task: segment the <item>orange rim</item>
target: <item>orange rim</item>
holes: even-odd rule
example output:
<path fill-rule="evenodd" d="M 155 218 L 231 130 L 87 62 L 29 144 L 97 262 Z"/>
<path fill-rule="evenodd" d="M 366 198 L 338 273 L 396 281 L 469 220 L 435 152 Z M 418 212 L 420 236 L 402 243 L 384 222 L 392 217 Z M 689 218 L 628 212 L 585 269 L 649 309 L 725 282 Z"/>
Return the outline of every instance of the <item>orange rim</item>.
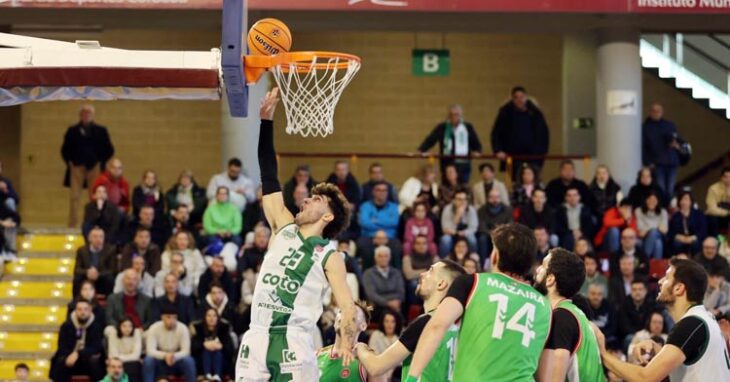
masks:
<path fill-rule="evenodd" d="M 283 65 L 296 65 L 298 72 L 309 72 L 313 66 L 316 70 L 329 69 L 347 69 L 350 61 L 361 61 L 360 57 L 350 54 L 337 52 L 319 51 L 298 51 L 294 52 L 281 53 L 276 55 L 247 55 L 243 57 L 246 77 L 249 84 L 257 82 L 258 80 L 265 71 L 273 67 Z M 332 58 L 340 58 L 340 61 L 334 64 L 328 62 L 316 63 L 311 63 L 315 59 L 329 59 Z M 287 67 L 284 71 L 288 71 Z"/>

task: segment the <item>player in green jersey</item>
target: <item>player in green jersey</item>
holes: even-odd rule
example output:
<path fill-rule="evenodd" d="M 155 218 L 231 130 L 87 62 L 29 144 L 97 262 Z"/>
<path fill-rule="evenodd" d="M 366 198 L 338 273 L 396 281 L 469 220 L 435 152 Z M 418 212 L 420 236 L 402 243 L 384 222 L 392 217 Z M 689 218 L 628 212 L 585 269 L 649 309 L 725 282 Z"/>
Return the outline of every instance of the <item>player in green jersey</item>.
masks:
<path fill-rule="evenodd" d="M 424 330 L 418 343 L 406 382 L 417 381 L 434 355 L 444 335 L 454 322 L 461 318 L 461 326 L 459 331 L 453 381 L 533 381 L 539 359 L 550 327 L 551 309 L 548 299 L 523 280 L 531 268 L 537 252 L 537 244 L 533 231 L 522 225 L 512 223 L 499 226 L 492 231 L 493 250 L 490 259 L 493 273 L 481 273 L 470 276 L 461 276 L 456 279 Z"/>
<path fill-rule="evenodd" d="M 414 352 L 423 329 L 431 318 L 432 314 L 446 295 L 453 281 L 459 276 L 465 274 L 464 269 L 458 264 L 450 260 L 446 259 L 433 264 L 428 271 L 422 273 L 419 278 L 419 282 L 416 292 L 424 301 L 423 307 L 426 313 L 420 316 L 409 325 L 398 340 L 381 354 L 377 355 L 365 344 L 359 342 L 355 348 L 357 357 L 371 375 L 381 375 L 403 363 L 402 370 L 402 380 L 407 377 L 411 362 L 411 356 Z M 423 372 L 421 381 L 428 382 L 443 382 L 452 381 L 454 357 L 458 327 L 454 324 L 447 332 L 441 342 L 433 358 Z"/>
<path fill-rule="evenodd" d="M 605 381 L 598 343 L 589 321 L 583 312 L 570 300 L 580 289 L 585 278 L 585 267 L 582 260 L 575 254 L 560 247 L 549 251 L 536 273 L 535 288 L 547 296 L 553 309 L 551 327 L 548 339 L 540 359 L 537 376 L 539 381 L 596 382 Z"/>

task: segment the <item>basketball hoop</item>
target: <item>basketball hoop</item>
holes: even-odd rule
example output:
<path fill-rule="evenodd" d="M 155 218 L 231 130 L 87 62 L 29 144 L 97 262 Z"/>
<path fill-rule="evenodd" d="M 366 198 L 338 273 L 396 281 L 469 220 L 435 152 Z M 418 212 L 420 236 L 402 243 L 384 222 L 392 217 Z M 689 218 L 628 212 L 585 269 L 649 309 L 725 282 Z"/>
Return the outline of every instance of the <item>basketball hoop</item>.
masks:
<path fill-rule="evenodd" d="M 313 136 L 325 137 L 333 132 L 333 117 L 336 106 L 343 91 L 361 67 L 360 58 L 354 55 L 332 52 L 314 52 L 289 52 L 270 56 L 264 55 L 249 55 L 244 57 L 244 65 L 247 82 L 253 85 L 267 69 L 272 73 L 280 92 L 287 118 L 286 133 L 291 134 L 299 134 L 304 137 Z"/>

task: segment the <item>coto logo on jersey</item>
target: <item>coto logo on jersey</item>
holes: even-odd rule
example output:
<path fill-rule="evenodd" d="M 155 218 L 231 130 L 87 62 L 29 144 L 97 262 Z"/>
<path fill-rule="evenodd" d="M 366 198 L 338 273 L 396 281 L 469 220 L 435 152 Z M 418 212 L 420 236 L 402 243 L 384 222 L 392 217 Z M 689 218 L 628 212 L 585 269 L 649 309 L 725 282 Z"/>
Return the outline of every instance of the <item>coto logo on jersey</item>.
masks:
<path fill-rule="evenodd" d="M 267 273 L 262 278 L 263 283 L 274 286 L 289 293 L 293 294 L 297 293 L 301 286 L 301 284 L 299 281 L 291 279 L 288 275 L 281 276 L 273 274 Z"/>

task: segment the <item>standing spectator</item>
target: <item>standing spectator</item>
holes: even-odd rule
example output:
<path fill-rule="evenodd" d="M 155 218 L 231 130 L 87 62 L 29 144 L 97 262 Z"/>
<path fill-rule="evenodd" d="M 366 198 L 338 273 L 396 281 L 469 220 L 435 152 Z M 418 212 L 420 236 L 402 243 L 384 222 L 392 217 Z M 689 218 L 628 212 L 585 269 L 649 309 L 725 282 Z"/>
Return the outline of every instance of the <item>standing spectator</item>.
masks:
<path fill-rule="evenodd" d="M 61 326 L 59 332 L 57 349 L 51 361 L 50 379 L 57 382 L 64 382 L 71 381 L 72 375 L 85 375 L 93 381 L 99 381 L 103 376 L 102 360 L 103 352 L 102 340 L 103 336 L 103 329 L 96 320 L 89 302 L 84 300 L 78 300 L 75 305 L 75 310 Z"/>
<path fill-rule="evenodd" d="M 415 202 L 421 202 L 426 203 L 433 213 L 438 213 L 438 185 L 436 182 L 436 173 L 434 168 L 429 165 L 423 165 L 420 169 L 418 174 L 407 179 L 401 188 L 399 194 L 399 211 L 401 212 L 414 206 Z"/>
<path fill-rule="evenodd" d="M 663 106 L 657 102 L 651 103 L 649 115 L 642 124 L 642 161 L 644 166 L 648 166 L 653 169 L 656 176 L 658 185 L 662 190 L 664 195 L 667 199 L 671 199 L 674 189 L 678 167 L 680 166 L 680 161 L 678 152 L 679 144 L 677 140 L 678 134 L 676 126 L 670 121 L 663 118 Z"/>
<path fill-rule="evenodd" d="M 718 255 L 718 248 L 719 244 L 717 238 L 710 236 L 705 239 L 702 244 L 702 251 L 694 256 L 693 260 L 699 263 L 708 272 L 714 268 L 719 269 L 724 274 L 727 279 L 730 274 L 730 269 L 728 265 L 728 261 L 723 257 Z"/>
<path fill-rule="evenodd" d="M 131 381 L 141 381 L 142 377 L 141 371 L 142 367 L 141 361 L 142 345 L 142 330 L 138 328 L 134 328 L 131 318 L 124 318 L 116 325 L 116 331 L 107 337 L 109 363 L 115 359 L 122 363 L 123 372 L 126 373 Z"/>
<path fill-rule="evenodd" d="M 122 362 L 123 361 L 116 357 L 109 357 L 107 361 L 107 375 L 99 382 L 130 382 L 130 377 L 125 370 Z M 141 381 L 141 378 L 137 379 Z"/>
<path fill-rule="evenodd" d="M 424 272 L 428 270 L 432 264 L 436 262 L 437 258 L 436 253 L 429 251 L 429 244 L 426 236 L 420 235 L 415 237 L 412 249 L 408 254 L 404 254 L 403 261 L 403 273 L 406 281 L 407 297 L 409 303 L 415 303 L 415 291 L 419 281 L 419 276 Z"/>
<path fill-rule="evenodd" d="M 528 97 L 526 89 L 520 85 L 511 89 L 511 100 L 500 108 L 491 133 L 491 143 L 494 154 L 502 161 L 506 161 L 507 156 L 543 156 L 547 154 L 549 146 L 549 130 L 542 112 Z M 544 159 L 517 159 L 513 161 L 511 178 L 514 180 L 523 163 L 528 163 L 539 175 Z"/>
<path fill-rule="evenodd" d="M 612 305 L 616 308 L 622 307 L 632 289 L 631 287 L 633 282 L 638 279 L 635 269 L 635 259 L 633 255 L 627 254 L 623 254 L 618 261 L 619 265 L 619 272 L 611 272 L 611 276 L 609 282 L 609 298 Z"/>
<path fill-rule="evenodd" d="M 99 293 L 103 295 L 111 294 L 114 280 L 113 276 L 116 271 L 116 251 L 113 245 L 105 244 L 105 233 L 100 227 L 95 227 L 90 230 L 87 238 L 88 244 L 81 247 L 77 250 L 74 268 L 73 289 L 73 296 L 77 295 L 81 285 L 84 280 L 88 280 L 92 282 Z"/>
<path fill-rule="evenodd" d="M 588 254 L 583 258 L 586 276 L 583 284 L 580 290 L 580 293 L 587 297 L 589 286 L 593 284 L 598 285 L 603 291 L 603 296 L 608 296 L 608 281 L 604 275 L 600 272 L 599 265 L 599 261 L 595 254 Z"/>
<path fill-rule="evenodd" d="M 299 212 L 299 205 L 296 204 L 296 200 L 295 193 L 298 187 L 301 187 L 308 192 L 309 190 L 313 188 L 316 183 L 311 176 L 311 171 L 309 165 L 300 165 L 296 167 L 293 177 L 283 186 L 283 195 L 285 204 L 291 213 L 294 215 Z"/>
<path fill-rule="evenodd" d="M 481 180 L 472 185 L 472 190 L 473 206 L 477 209 L 487 203 L 488 195 L 492 189 L 497 189 L 501 204 L 508 206 L 510 205 L 510 196 L 504 183 L 496 179 L 495 178 L 493 166 L 489 163 L 484 163 L 479 166 Z"/>
<path fill-rule="evenodd" d="M 622 199 L 619 205 L 608 210 L 603 215 L 603 223 L 600 230 L 596 236 L 594 241 L 596 248 L 603 248 L 610 253 L 618 251 L 620 243 L 620 234 L 626 228 L 631 228 L 638 232 L 636 218 L 633 213 L 633 207 L 627 199 Z"/>
<path fill-rule="evenodd" d="M 726 270 L 721 267 L 711 266 L 708 275 L 708 285 L 703 302 L 703 304 L 707 309 L 710 312 L 719 320 L 728 318 L 728 312 L 730 312 L 730 284 L 725 280 Z"/>
<path fill-rule="evenodd" d="M 478 252 L 482 261 L 486 259 L 491 254 L 492 248 L 491 235 L 491 231 L 499 225 L 511 223 L 513 220 L 513 212 L 511 207 L 503 202 L 501 192 L 496 188 L 492 188 L 488 194 L 487 203 L 481 206 L 477 212 L 479 226 L 477 234 L 478 242 Z"/>
<path fill-rule="evenodd" d="M 174 273 L 168 273 L 164 278 L 163 290 L 161 294 L 156 294 L 156 298 L 151 302 L 151 321 L 155 322 L 161 319 L 161 313 L 165 305 L 172 305 L 178 314 L 178 321 L 186 325 L 190 324 L 196 316 L 194 308 L 194 303 L 191 296 L 182 294 L 179 280 Z"/>
<path fill-rule="evenodd" d="M 149 230 L 151 237 L 151 241 L 160 248 L 163 248 L 167 242 L 170 233 L 169 229 L 166 225 L 167 221 L 163 219 L 158 219 L 155 210 L 152 206 L 145 205 L 141 207 L 137 216 L 127 225 L 126 242 L 133 240 L 135 233 L 139 228 L 143 228 Z"/>
<path fill-rule="evenodd" d="M 137 273 L 139 281 L 138 286 L 138 292 L 150 298 L 154 296 L 155 279 L 151 274 L 145 271 L 145 262 L 144 257 L 137 256 L 132 258 L 132 266 L 128 269 L 130 269 Z M 124 272 L 120 272 L 117 276 L 114 283 L 114 293 L 121 293 L 124 289 Z"/>
<path fill-rule="evenodd" d="M 154 382 L 169 375 L 178 375 L 186 382 L 192 382 L 196 381 L 195 363 L 190 354 L 190 334 L 187 326 L 178 322 L 177 313 L 173 306 L 163 306 L 161 320 L 151 325 L 145 335 L 146 343 L 146 355 L 143 368 L 143 382 Z"/>
<path fill-rule="evenodd" d="M 92 185 L 107 162 L 114 154 L 114 148 L 111 142 L 106 127 L 94 123 L 94 108 L 90 105 L 83 105 L 80 110 L 79 115 L 80 119 L 78 123 L 68 128 L 65 134 L 61 151 L 62 157 L 67 169 L 64 185 L 70 186 L 70 204 L 69 227 L 78 227 L 78 208 L 82 190 L 86 184 L 87 188 Z"/>
<path fill-rule="evenodd" d="M 235 351 L 231 336 L 231 327 L 226 323 L 222 321 L 216 309 L 212 308 L 205 309 L 202 321 L 195 323 L 191 326 L 192 329 L 191 352 L 195 360 L 198 373 L 202 375 L 208 381 L 221 381 L 227 365 L 233 357 Z"/>
<path fill-rule="evenodd" d="M 478 136 L 472 124 L 463 120 L 463 108 L 457 104 L 449 106 L 449 113 L 446 121 L 439 123 L 423 141 L 417 150 L 421 153 L 425 153 L 431 149 L 438 141 L 439 145 L 439 153 L 443 156 L 440 161 L 442 174 L 445 174 L 445 169 L 447 165 L 454 164 L 458 174 L 458 179 L 460 183 L 468 183 L 470 178 L 471 168 L 471 159 L 468 157 L 470 154 L 477 155 L 481 154 L 482 146 Z"/>
<path fill-rule="evenodd" d="M 544 190 L 543 186 L 540 182 L 534 169 L 528 163 L 523 163 L 519 170 L 517 179 L 513 185 L 513 190 L 511 196 L 511 205 L 515 208 L 520 208 L 530 205 L 533 192 L 538 189 Z"/>
<path fill-rule="evenodd" d="M 7 208 L 13 211 L 17 211 L 19 202 L 19 196 L 14 188 L 10 179 L 2 175 L 3 171 L 3 163 L 0 159 L 0 199 Z"/>
<path fill-rule="evenodd" d="M 28 379 L 30 372 L 30 370 L 27 364 L 20 362 L 22 363 L 17 363 L 14 368 L 15 377 L 15 381 L 13 382 L 26 382 L 30 379 Z"/>
<path fill-rule="evenodd" d="M 602 287 L 597 284 L 590 284 L 588 287 L 587 297 L 589 308 L 587 315 L 591 321 L 601 330 L 605 337 L 606 341 L 606 346 L 611 349 L 619 349 L 620 347 L 617 335 L 617 323 L 615 309 L 606 298 Z"/>
<path fill-rule="evenodd" d="M 706 204 L 707 208 L 706 213 L 710 226 L 710 235 L 716 235 L 730 227 L 730 167 L 724 167 L 721 172 L 721 179 L 717 182 L 711 185 L 708 189 L 706 197 Z"/>
<path fill-rule="evenodd" d="M 473 206 L 469 205 L 467 191 L 461 187 L 455 193 L 453 202 L 445 206 L 441 218 L 441 225 L 443 233 L 439 246 L 439 256 L 444 257 L 451 250 L 457 236 L 466 238 L 471 249 L 477 249 L 476 232 L 479 226 L 477 213 Z"/>
<path fill-rule="evenodd" d="M 224 322 L 231 326 L 235 322 L 234 317 L 234 310 L 227 295 L 220 282 L 214 281 L 209 284 L 209 290 L 208 294 L 201 298 L 202 302 L 200 306 L 200 316 L 204 318 L 208 309 L 214 309 L 217 313 L 218 317 Z"/>
<path fill-rule="evenodd" d="M 684 253 L 691 254 L 699 252 L 701 248 L 701 244 L 707 235 L 707 220 L 704 214 L 695 207 L 695 203 L 691 193 L 686 191 L 681 191 L 677 197 L 677 203 L 678 209 L 671 217 L 669 223 L 668 238 L 672 246 L 672 254 Z"/>
<path fill-rule="evenodd" d="M 652 340 L 655 338 L 661 338 L 665 344 L 668 337 L 664 317 L 660 312 L 655 311 L 650 313 L 648 318 L 645 323 L 643 328 L 635 333 L 628 348 L 627 353 L 629 358 L 629 362 L 636 364 L 641 364 L 644 360 L 637 359 L 633 349 L 641 342 L 647 340 Z"/>
<path fill-rule="evenodd" d="M 190 278 L 192 283 L 193 289 L 197 288 L 199 278 L 205 271 L 207 267 L 202 255 L 195 245 L 194 239 L 190 233 L 186 231 L 178 231 L 168 242 L 167 246 L 161 257 L 161 270 L 172 271 L 172 265 L 171 260 L 173 254 L 178 253 L 182 255 L 184 264 L 185 278 Z M 177 274 L 179 279 L 181 275 Z M 180 272 L 179 268 L 176 273 Z"/>
<path fill-rule="evenodd" d="M 647 167 L 644 167 L 639 170 L 637 177 L 636 184 L 633 185 L 629 191 L 627 198 L 634 208 L 641 207 L 649 194 L 653 193 L 659 196 L 662 207 L 668 205 L 668 200 L 665 196 L 662 190 L 655 181 L 651 169 Z"/>
<path fill-rule="evenodd" d="M 108 198 L 106 187 L 100 184 L 93 192 L 93 200 L 86 204 L 84 211 L 84 216 L 82 226 L 82 235 L 87 236 L 92 227 L 97 226 L 104 230 L 106 243 L 116 244 L 120 237 L 120 233 L 122 222 L 122 217 L 116 207 L 107 200 Z"/>
<path fill-rule="evenodd" d="M 563 160 L 560 165 L 560 173 L 559 177 L 554 179 L 549 182 L 545 190 L 547 198 L 547 203 L 553 208 L 559 208 L 565 201 L 566 192 L 571 188 L 575 188 L 579 192 L 581 201 L 592 211 L 596 210 L 594 209 L 595 203 L 593 199 L 593 195 L 586 183 L 576 177 L 574 163 L 570 160 Z"/>
<path fill-rule="evenodd" d="M 206 194 L 208 199 L 212 202 L 218 199 L 221 187 L 225 187 L 229 192 L 228 199 L 238 209 L 239 213 L 243 212 L 248 204 L 256 201 L 256 188 L 253 181 L 241 173 L 242 162 L 237 158 L 232 158 L 228 161 L 227 170 L 224 172 L 213 176 L 208 184 Z"/>
<path fill-rule="evenodd" d="M 648 320 L 652 312 L 656 310 L 656 304 L 653 299 L 647 296 L 648 290 L 646 282 L 640 278 L 636 278 L 631 282 L 630 289 L 630 298 L 626 298 L 618 310 L 618 317 L 619 333 L 622 339 L 623 337 L 624 349 L 627 348 L 634 334 L 640 330 L 645 322 Z"/>
<path fill-rule="evenodd" d="M 376 185 L 384 182 L 387 186 L 388 189 L 387 200 L 398 204 L 398 202 L 396 189 L 392 183 L 386 181 L 385 178 L 382 165 L 377 162 L 373 162 L 369 168 L 369 180 L 362 184 L 362 201 L 371 201 L 373 198 L 373 189 Z"/>
<path fill-rule="evenodd" d="M 130 202 L 130 196 L 129 185 L 123 174 L 123 163 L 117 158 L 111 158 L 105 171 L 94 180 L 90 190 L 94 190 L 99 186 L 104 185 L 107 191 L 108 198 L 107 200 L 117 207 L 121 214 L 125 215 L 129 212 Z"/>
<path fill-rule="evenodd" d="M 364 272 L 364 288 L 369 301 L 375 305 L 376 316 L 380 317 L 384 309 L 389 308 L 397 312 L 401 312 L 402 304 L 405 299 L 405 292 L 403 276 L 400 271 L 390 267 L 391 250 L 385 246 L 380 246 L 375 249 L 375 265 Z"/>
<path fill-rule="evenodd" d="M 404 256 L 410 255 L 413 244 L 419 236 L 423 236 L 425 238 L 427 246 L 427 251 L 435 256 L 437 253 L 437 248 L 435 242 L 435 228 L 432 221 L 427 215 L 427 204 L 420 202 L 416 202 L 413 207 L 413 216 L 406 221 L 404 235 L 403 252 Z"/>
<path fill-rule="evenodd" d="M 465 184 L 459 182 L 457 170 L 455 164 L 448 164 L 443 168 L 442 183 L 439 188 L 439 196 L 438 203 L 441 210 L 448 204 L 451 203 L 455 195 L 456 191 L 462 188 L 465 188 Z"/>
<path fill-rule="evenodd" d="M 199 186 L 193 177 L 193 173 L 189 170 L 184 170 L 179 176 L 177 182 L 166 192 L 165 197 L 167 208 L 170 214 L 181 206 L 186 206 L 190 219 L 192 225 L 202 222 L 203 214 L 208 203 L 206 195 L 206 190 Z"/>
<path fill-rule="evenodd" d="M 595 202 L 595 209 L 594 214 L 601 216 L 608 210 L 617 206 L 623 198 L 620 185 L 617 184 L 612 177 L 608 168 L 606 165 L 599 165 L 596 169 L 595 175 L 589 187 Z"/>
<path fill-rule="evenodd" d="M 621 232 L 620 239 L 620 247 L 618 251 L 611 254 L 610 257 L 610 273 L 613 274 L 619 272 L 619 263 L 621 258 L 626 255 L 630 256 L 635 260 L 634 267 L 637 272 L 644 276 L 648 276 L 649 272 L 649 258 L 637 244 L 637 231 L 632 228 L 626 228 Z"/>
<path fill-rule="evenodd" d="M 326 182 L 337 186 L 349 202 L 350 211 L 352 211 L 350 225 L 343 234 L 346 239 L 353 240 L 359 236 L 359 228 L 357 224 L 357 211 L 362 199 L 361 190 L 357 180 L 351 172 L 348 162 L 343 160 L 339 160 L 335 162 L 334 171 L 328 177 Z"/>
<path fill-rule="evenodd" d="M 146 265 L 146 269 L 149 274 L 154 276 L 161 268 L 161 259 L 160 248 L 155 244 L 151 242 L 151 237 L 150 230 L 143 227 L 136 229 L 133 242 L 124 246 L 121 252 L 121 257 L 119 267 L 123 270 L 131 267 L 133 258 L 139 256 L 144 258 Z"/>
<path fill-rule="evenodd" d="M 145 328 L 150 324 L 151 313 L 150 309 L 151 299 L 146 295 L 139 293 L 138 285 L 139 283 L 139 274 L 132 269 L 128 269 L 123 272 L 123 291 L 109 296 L 107 300 L 106 313 L 106 324 L 112 326 L 116 326 L 124 317 L 129 317 L 132 321 L 135 328 Z"/>
<path fill-rule="evenodd" d="M 225 242 L 232 242 L 239 246 L 242 244 L 241 232 L 242 228 L 242 216 L 239 210 L 229 199 L 230 194 L 228 187 L 222 186 L 218 188 L 215 201 L 211 203 L 205 211 L 203 218 L 203 227 L 208 238 L 208 243 L 211 244 L 218 240 Z"/>
<path fill-rule="evenodd" d="M 207 270 L 201 276 L 198 284 L 197 295 L 200 300 L 204 300 L 210 291 L 210 286 L 215 282 L 219 283 L 227 296 L 234 296 L 233 292 L 234 290 L 234 284 L 230 275 L 226 270 L 225 266 L 221 257 L 214 257 Z"/>
<path fill-rule="evenodd" d="M 634 211 L 637 221 L 637 227 L 639 230 L 639 235 L 642 239 L 644 252 L 651 258 L 660 259 L 664 257 L 664 240 L 668 230 L 668 216 L 667 212 L 660 204 L 659 195 L 653 192 L 649 193 L 642 206 Z"/>
<path fill-rule="evenodd" d="M 544 227 L 550 234 L 554 234 L 556 229 L 556 219 L 555 210 L 546 204 L 547 201 L 545 192 L 541 189 L 537 188 L 532 193 L 530 204 L 520 209 L 518 223 L 522 224 L 532 229 L 534 229 L 539 226 Z M 555 247 L 558 243 L 558 239 L 556 235 L 551 240 L 551 244 Z"/>
<path fill-rule="evenodd" d="M 164 219 L 165 207 L 165 199 L 163 194 L 163 190 L 158 181 L 157 174 L 151 170 L 146 170 L 143 174 L 141 183 L 133 189 L 132 199 L 133 215 L 138 216 L 141 208 L 144 206 L 151 206 L 154 210 L 156 219 Z"/>
<path fill-rule="evenodd" d="M 565 204 L 561 206 L 556 216 L 556 234 L 559 236 L 561 245 L 569 250 L 573 250 L 576 240 L 583 238 L 592 241 L 595 234 L 596 228 L 593 215 L 591 210 L 588 206 L 581 203 L 581 196 L 577 188 L 571 187 L 566 190 L 565 199 Z"/>

